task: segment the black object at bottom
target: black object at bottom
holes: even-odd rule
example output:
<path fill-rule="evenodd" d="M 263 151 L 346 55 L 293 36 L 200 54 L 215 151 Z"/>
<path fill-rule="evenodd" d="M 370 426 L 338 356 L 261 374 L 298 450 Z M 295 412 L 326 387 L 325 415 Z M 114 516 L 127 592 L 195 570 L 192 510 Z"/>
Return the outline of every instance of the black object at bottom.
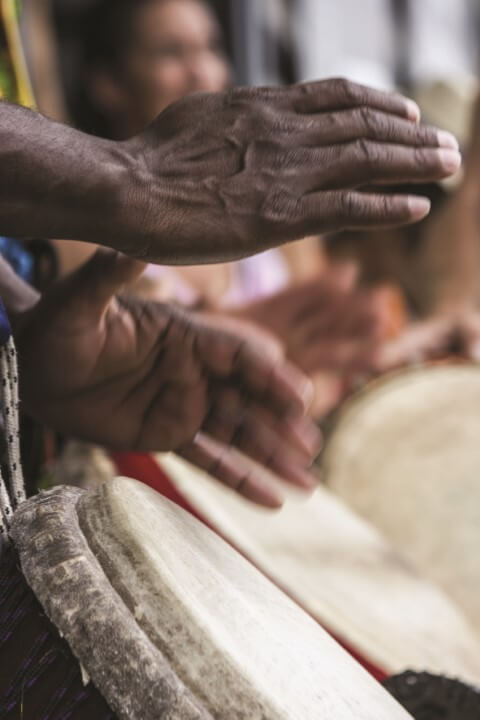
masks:
<path fill-rule="evenodd" d="M 417 720 L 480 720 L 480 690 L 470 687 L 459 681 L 425 673 L 417 673 L 409 671 L 385 681 L 384 686 L 409 713 Z"/>

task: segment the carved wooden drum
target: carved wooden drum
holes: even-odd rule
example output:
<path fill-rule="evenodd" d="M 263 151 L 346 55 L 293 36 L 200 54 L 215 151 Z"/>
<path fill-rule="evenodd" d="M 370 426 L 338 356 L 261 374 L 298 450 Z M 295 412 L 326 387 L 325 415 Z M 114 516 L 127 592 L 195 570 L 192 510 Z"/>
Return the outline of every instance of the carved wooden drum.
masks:
<path fill-rule="evenodd" d="M 248 558 L 302 607 L 306 610 L 379 676 L 400 673 L 408 669 L 444 674 L 476 683 L 480 683 L 480 646 L 468 621 L 451 600 L 437 587 L 423 578 L 373 527 L 357 516 L 327 489 L 321 487 L 308 501 L 291 498 L 278 513 L 256 507 L 173 455 L 160 456 L 159 462 L 168 475 L 179 498 Z"/>
<path fill-rule="evenodd" d="M 323 455 L 324 478 L 329 487 L 357 512 L 381 531 L 395 549 L 421 573 L 442 588 L 465 614 L 480 637 L 480 465 L 480 366 L 469 364 L 445 364 L 401 372 L 375 382 L 349 400 L 340 413 Z"/>
<path fill-rule="evenodd" d="M 157 493 L 133 480 L 117 479 L 92 492 L 60 487 L 21 504 L 14 515 L 11 532 L 25 576 L 47 614 L 69 645 L 81 665 L 85 681 L 93 683 L 118 717 L 130 720 L 208 720 L 362 720 L 405 720 L 411 716 L 304 612 L 208 528 Z"/>

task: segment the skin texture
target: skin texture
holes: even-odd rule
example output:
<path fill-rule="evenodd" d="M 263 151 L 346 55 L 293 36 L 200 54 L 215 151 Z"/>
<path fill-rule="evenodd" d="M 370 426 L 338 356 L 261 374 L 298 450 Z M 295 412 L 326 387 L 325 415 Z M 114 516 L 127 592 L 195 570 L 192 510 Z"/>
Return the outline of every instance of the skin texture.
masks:
<path fill-rule="evenodd" d="M 145 260 L 176 264 L 232 260 L 312 234 L 350 227 L 372 227 L 413 222 L 427 215 L 430 205 L 423 199 L 358 191 L 362 186 L 388 182 L 422 182 L 448 176 L 461 164 L 453 137 L 417 124 L 417 107 L 402 97 L 380 93 L 342 80 L 331 80 L 288 88 L 242 88 L 215 94 L 194 94 L 167 108 L 145 132 L 124 144 L 99 140 L 52 122 L 23 108 L 0 104 L 0 232 L 15 236 L 69 237 L 109 246 Z"/>
<path fill-rule="evenodd" d="M 139 132 L 170 104 L 193 92 L 222 91 L 230 84 L 230 70 L 221 49 L 220 29 L 206 4 L 197 0 L 145 0 L 131 6 L 130 22 L 120 56 L 108 63 L 106 58 L 101 63 L 90 60 L 88 93 L 90 101 L 103 114 L 110 138 L 125 139 Z M 375 297 L 353 289 L 355 275 L 350 269 L 334 269 L 331 275 L 312 277 L 312 259 L 309 253 L 309 282 L 299 283 L 279 294 L 230 312 L 230 316 L 246 319 L 266 328 L 281 340 L 290 359 L 308 373 L 327 368 L 363 371 L 368 367 L 378 340 L 379 314 L 375 306 Z M 222 307 L 222 299 L 229 289 L 234 271 L 231 264 L 184 267 L 177 270 L 206 306 L 214 310 Z M 165 282 L 143 276 L 133 290 L 142 295 L 165 294 Z M 297 244 L 290 252 L 297 264 L 306 250 L 303 244 Z M 319 248 L 316 242 L 313 263 L 319 264 Z M 111 17 L 123 17 L 120 3 Z"/>
<path fill-rule="evenodd" d="M 319 446 L 319 435 L 304 415 L 311 397 L 311 386 L 304 376 L 284 360 L 277 346 L 262 336 L 261 343 L 251 334 L 224 330 L 208 317 L 195 317 L 171 306 L 116 294 L 144 269 L 141 263 L 108 251 L 100 251 L 85 266 L 53 287 L 32 309 L 15 315 L 15 334 L 20 357 L 23 408 L 35 418 L 64 433 L 116 449 L 146 451 L 176 451 L 254 501 L 274 507 L 284 499 L 264 475 L 251 465 L 253 459 L 300 488 L 311 489 L 316 481 L 307 471 Z"/>

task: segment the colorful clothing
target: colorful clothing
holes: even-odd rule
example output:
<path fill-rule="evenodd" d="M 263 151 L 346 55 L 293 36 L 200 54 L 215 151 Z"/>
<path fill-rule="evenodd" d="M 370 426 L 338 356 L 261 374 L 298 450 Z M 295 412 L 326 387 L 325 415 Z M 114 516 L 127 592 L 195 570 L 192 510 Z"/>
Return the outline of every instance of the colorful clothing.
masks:
<path fill-rule="evenodd" d="M 22 46 L 19 22 L 21 7 L 21 0 L 0 0 L 0 99 L 6 100 L 29 107 L 35 107 L 34 98 Z"/>

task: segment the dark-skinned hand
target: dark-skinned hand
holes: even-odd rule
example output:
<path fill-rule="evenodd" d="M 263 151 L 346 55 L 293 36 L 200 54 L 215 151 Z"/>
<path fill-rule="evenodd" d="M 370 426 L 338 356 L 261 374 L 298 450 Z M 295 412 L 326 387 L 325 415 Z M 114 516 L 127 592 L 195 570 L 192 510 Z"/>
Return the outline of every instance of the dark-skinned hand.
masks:
<path fill-rule="evenodd" d="M 320 440 L 317 431 L 304 416 L 312 388 L 303 375 L 282 358 L 276 345 L 270 346 L 264 337 L 261 344 L 246 341 L 244 335 L 219 328 L 206 317 L 190 315 L 170 305 L 119 295 L 118 291 L 143 271 L 143 264 L 109 251 L 100 251 L 87 264 L 52 288 L 32 309 L 17 316 L 15 326 L 20 362 L 22 400 L 26 412 L 63 433 L 115 449 L 145 451 L 176 451 L 254 501 L 275 507 L 283 501 L 277 490 L 239 454 L 261 463 L 292 484 L 311 490 L 315 481 L 307 472 Z"/>
<path fill-rule="evenodd" d="M 153 261 L 181 264 L 233 260 L 300 237 L 349 228 L 369 228 L 415 222 L 428 214 L 429 202 L 423 198 L 392 195 L 372 189 L 359 193 L 362 188 L 391 183 L 425 182 L 446 177 L 459 168 L 460 158 L 454 138 L 431 127 L 418 125 L 418 107 L 401 96 L 383 93 L 339 79 L 282 88 L 238 88 L 225 93 L 191 95 L 172 105 L 141 135 L 123 146 L 134 160 L 132 166 L 136 170 L 138 213 L 129 211 L 125 229 L 137 222 L 140 211 L 143 219 L 142 241 L 127 248 L 129 252 Z"/>
<path fill-rule="evenodd" d="M 232 260 L 311 235 L 344 229 L 371 228 L 415 222 L 427 215 L 430 205 L 423 197 L 384 194 L 379 185 L 428 182 L 450 176 L 461 164 L 455 139 L 449 134 L 418 124 L 418 106 L 399 95 L 387 94 L 340 79 L 336 79 L 282 88 L 237 88 L 219 94 L 193 94 L 168 107 L 141 135 L 122 143 L 92 137 L 20 107 L 0 102 L 0 232 L 15 237 L 71 238 L 105 245 L 140 259 L 167 264 L 192 264 Z"/>

